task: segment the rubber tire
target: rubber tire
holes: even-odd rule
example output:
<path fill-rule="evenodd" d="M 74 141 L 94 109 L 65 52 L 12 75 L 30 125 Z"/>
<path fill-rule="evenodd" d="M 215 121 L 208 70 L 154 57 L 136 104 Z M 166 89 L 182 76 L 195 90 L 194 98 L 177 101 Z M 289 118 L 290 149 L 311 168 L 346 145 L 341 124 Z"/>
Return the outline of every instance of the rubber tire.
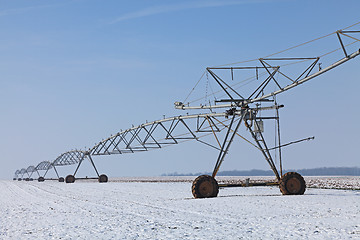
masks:
<path fill-rule="evenodd" d="M 306 189 L 306 184 L 304 179 L 299 173 L 293 172 L 288 172 L 281 177 L 279 186 L 280 190 L 283 195 L 303 195 Z"/>
<path fill-rule="evenodd" d="M 73 175 L 69 175 L 65 178 L 65 182 L 68 183 L 74 183 L 75 181 L 75 177 Z"/>
<path fill-rule="evenodd" d="M 20 178 L 18 178 L 18 181 L 22 181 L 22 179 Z"/>
<path fill-rule="evenodd" d="M 44 182 L 45 181 L 44 177 L 39 177 L 38 180 L 38 182 Z"/>
<path fill-rule="evenodd" d="M 217 197 L 219 191 L 219 187 L 217 181 L 212 176 L 206 175 L 201 175 L 194 180 L 192 186 L 192 193 L 195 198 L 208 198 Z"/>
<path fill-rule="evenodd" d="M 60 182 L 64 182 L 65 181 L 63 177 L 61 177 L 57 180 Z"/>
<path fill-rule="evenodd" d="M 25 181 L 29 181 L 29 178 L 25 178 Z"/>
<path fill-rule="evenodd" d="M 103 174 L 101 175 L 100 175 L 98 179 L 99 183 L 104 183 L 108 182 L 108 178 L 107 175 Z"/>
<path fill-rule="evenodd" d="M 29 181 L 33 181 L 33 178 L 30 178 Z"/>

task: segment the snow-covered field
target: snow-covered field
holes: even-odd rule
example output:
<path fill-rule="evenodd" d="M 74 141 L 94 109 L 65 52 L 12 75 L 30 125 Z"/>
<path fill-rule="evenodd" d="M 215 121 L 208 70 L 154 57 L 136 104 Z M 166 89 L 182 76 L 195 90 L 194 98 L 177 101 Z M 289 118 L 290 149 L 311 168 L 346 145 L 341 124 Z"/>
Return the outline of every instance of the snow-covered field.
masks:
<path fill-rule="evenodd" d="M 54 181 L 36 182 L 0 181 L 0 239 L 360 239 L 360 191 L 310 188 L 301 196 L 282 196 L 278 187 L 220 188 L 219 197 L 210 199 L 193 199 L 190 189 L 192 185 L 184 178 L 174 182 L 163 181 L 159 182 L 153 177 L 153 182 L 139 181 L 134 182 L 123 179 L 103 184 L 95 182 L 77 182 L 73 184 L 58 183 Z"/>

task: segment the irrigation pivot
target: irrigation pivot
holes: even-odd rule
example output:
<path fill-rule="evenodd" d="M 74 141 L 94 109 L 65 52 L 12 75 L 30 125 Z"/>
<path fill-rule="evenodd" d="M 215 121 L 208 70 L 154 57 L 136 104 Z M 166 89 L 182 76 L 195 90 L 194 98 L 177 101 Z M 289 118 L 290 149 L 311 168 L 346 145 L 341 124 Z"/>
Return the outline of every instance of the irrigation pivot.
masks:
<path fill-rule="evenodd" d="M 175 102 L 175 108 L 181 110 L 196 111 L 196 113 L 180 115 L 142 124 L 119 132 L 103 140 L 86 150 L 74 150 L 63 153 L 53 161 L 45 161 L 40 163 L 35 167 L 31 166 L 27 169 L 22 169 L 15 172 L 14 179 L 22 180 L 26 172 L 30 179 L 32 172 L 37 172 L 39 176 L 39 181 L 44 181 L 49 170 L 53 168 L 59 180 L 74 184 L 79 167 L 85 159 L 89 160 L 95 171 L 99 182 L 108 182 L 108 177 L 104 174 L 100 175 L 92 158 L 94 156 L 142 152 L 174 145 L 183 142 L 193 140 L 210 147 L 218 151 L 214 168 L 211 175 L 202 175 L 196 178 L 192 185 L 192 192 L 195 198 L 217 197 L 220 187 L 233 187 L 267 185 L 278 185 L 283 195 L 302 195 L 306 189 L 305 181 L 299 173 L 293 172 L 283 173 L 282 148 L 297 143 L 313 139 L 315 137 L 307 137 L 287 143 L 281 143 L 280 124 L 280 110 L 285 106 L 277 103 L 276 95 L 292 89 L 325 73 L 351 60 L 360 55 L 358 31 L 351 28 L 360 24 L 360 22 L 349 27 L 264 57 L 256 59 L 213 67 L 208 67 L 184 101 Z M 216 175 L 236 138 L 252 146 L 259 151 L 274 173 L 276 179 L 272 182 L 235 184 L 217 184 Z M 77 165 L 75 173 L 68 175 L 65 179 L 59 176 L 56 167 Z M 265 131 L 265 122 L 270 122 L 274 127 L 275 131 Z M 200 96 L 193 93 L 201 87 L 204 91 L 204 95 Z M 302 53 L 314 52 L 313 56 L 302 56 Z M 306 51 L 297 49 L 310 46 Z M 39 175 L 41 170 L 45 171 L 44 175 Z M 320 51 L 324 48 L 331 48 Z"/>

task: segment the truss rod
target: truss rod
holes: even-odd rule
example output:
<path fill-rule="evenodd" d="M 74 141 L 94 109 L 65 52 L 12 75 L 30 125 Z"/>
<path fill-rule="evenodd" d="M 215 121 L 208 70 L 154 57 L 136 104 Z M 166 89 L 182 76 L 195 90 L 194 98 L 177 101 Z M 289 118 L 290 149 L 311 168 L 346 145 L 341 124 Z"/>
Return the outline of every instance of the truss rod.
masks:
<path fill-rule="evenodd" d="M 231 122 L 228 128 L 228 130 L 224 139 L 224 141 L 219 154 L 215 167 L 212 174 L 212 177 L 215 177 L 218 172 L 221 165 L 225 158 L 226 154 L 227 154 L 230 147 L 236 134 L 241 123 L 246 113 L 246 111 L 244 111 L 241 115 L 240 119 L 237 124 L 228 142 L 227 141 L 228 138 L 231 132 L 231 128 L 234 122 L 236 115 L 233 115 Z"/>
<path fill-rule="evenodd" d="M 260 140 L 257 138 L 254 132 L 251 128 L 247 122 L 246 121 L 246 126 L 250 132 L 253 138 L 257 144 L 259 148 L 263 154 L 266 160 L 269 164 L 274 173 L 275 174 L 278 181 L 280 180 L 280 177 L 275 165 L 272 159 L 271 155 L 267 146 L 264 138 L 261 132 L 258 132 L 258 133 L 261 138 Z M 260 129 L 256 122 L 255 120 L 255 124 L 256 124 L 258 129 Z M 260 143 L 261 141 L 262 143 L 262 144 Z M 264 147 L 262 145 L 263 143 Z"/>
<path fill-rule="evenodd" d="M 358 50 L 347 56 L 341 59 L 327 67 L 322 69 L 319 71 L 292 83 L 278 90 L 260 97 L 255 98 L 250 100 L 244 100 L 244 104 L 249 104 L 261 101 L 265 99 L 269 98 L 286 91 L 291 89 L 302 84 L 331 70 L 356 57 L 360 54 L 360 50 Z M 220 104 L 222 105 L 206 106 L 184 106 L 186 105 L 175 106 L 176 109 L 181 109 L 185 110 L 190 109 L 206 109 L 227 108 L 236 107 L 236 104 Z"/>
<path fill-rule="evenodd" d="M 269 150 L 273 150 L 284 147 L 294 144 L 299 143 L 303 141 L 307 141 L 315 139 L 315 137 L 307 137 L 309 138 L 305 138 L 300 140 L 289 142 L 289 143 L 278 146 L 271 148 L 269 148 Z"/>

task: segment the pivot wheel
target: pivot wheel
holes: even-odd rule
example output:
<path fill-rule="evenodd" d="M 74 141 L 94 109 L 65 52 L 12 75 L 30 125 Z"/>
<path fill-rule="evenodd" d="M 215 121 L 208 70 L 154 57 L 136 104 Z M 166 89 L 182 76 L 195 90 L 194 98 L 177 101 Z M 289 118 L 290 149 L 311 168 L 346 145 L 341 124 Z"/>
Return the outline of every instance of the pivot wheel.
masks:
<path fill-rule="evenodd" d="M 64 178 L 62 177 L 61 177 L 57 180 L 60 182 L 64 182 Z"/>
<path fill-rule="evenodd" d="M 192 185 L 192 193 L 195 198 L 207 198 L 216 197 L 219 191 L 219 187 L 217 181 L 212 176 L 206 175 L 201 175 L 195 179 Z"/>
<path fill-rule="evenodd" d="M 306 187 L 306 185 L 305 181 L 302 176 L 298 173 L 294 172 L 288 172 L 281 177 L 279 186 L 281 191 L 283 195 L 303 195 L 305 191 Z"/>
<path fill-rule="evenodd" d="M 75 181 L 75 177 L 73 175 L 69 175 L 65 178 L 65 182 L 68 183 L 74 183 Z"/>
<path fill-rule="evenodd" d="M 45 181 L 44 177 L 39 177 L 38 180 L 38 182 L 44 182 Z"/>
<path fill-rule="evenodd" d="M 104 174 L 103 174 L 99 176 L 98 180 L 100 183 L 104 183 L 108 182 L 108 177 Z"/>

